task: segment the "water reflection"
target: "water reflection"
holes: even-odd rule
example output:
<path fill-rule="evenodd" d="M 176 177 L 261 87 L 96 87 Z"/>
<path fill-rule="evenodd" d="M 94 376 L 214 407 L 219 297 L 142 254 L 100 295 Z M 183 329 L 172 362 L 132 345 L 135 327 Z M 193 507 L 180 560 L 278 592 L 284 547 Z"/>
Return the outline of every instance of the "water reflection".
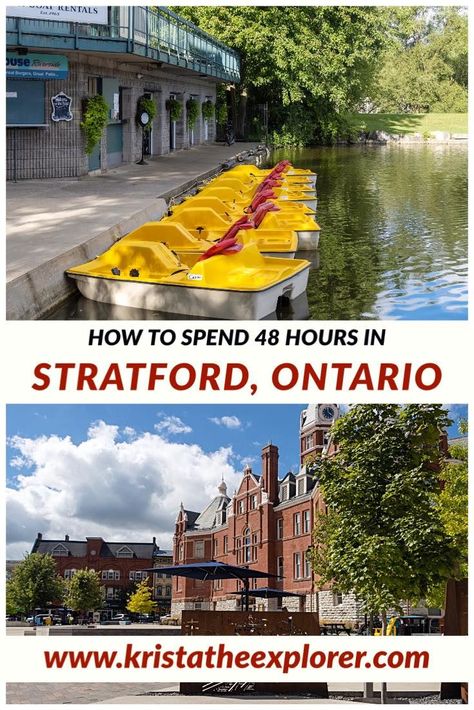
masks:
<path fill-rule="evenodd" d="M 413 146 L 341 147 L 278 153 L 276 157 L 290 157 L 295 163 L 318 171 L 318 219 L 322 227 L 320 246 L 320 268 L 311 272 L 308 289 L 310 318 L 317 319 L 463 319 L 467 317 L 467 149 L 464 145 Z"/>
<path fill-rule="evenodd" d="M 318 171 L 318 220 L 322 228 L 319 252 L 300 254 L 312 262 L 306 299 L 302 307 L 298 304 L 282 317 L 290 319 L 405 319 L 467 319 L 467 147 L 463 145 L 409 146 L 367 146 L 324 148 L 277 152 L 271 159 L 291 158 L 295 165 Z M 52 318 L 60 319 L 179 319 L 176 315 L 120 308 L 76 298 L 64 305 Z"/>

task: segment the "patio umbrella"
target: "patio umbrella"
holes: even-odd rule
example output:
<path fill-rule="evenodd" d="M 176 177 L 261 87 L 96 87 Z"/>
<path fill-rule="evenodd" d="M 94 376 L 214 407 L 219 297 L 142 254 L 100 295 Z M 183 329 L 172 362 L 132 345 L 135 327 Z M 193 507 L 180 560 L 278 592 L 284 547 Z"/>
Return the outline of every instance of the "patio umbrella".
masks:
<path fill-rule="evenodd" d="M 142 570 L 156 574 L 166 574 L 172 576 L 181 576 L 204 581 L 223 579 L 235 579 L 241 581 L 244 589 L 240 592 L 245 600 L 245 609 L 248 610 L 249 606 L 249 580 L 259 578 L 275 578 L 278 576 L 269 573 L 244 567 L 237 566 L 215 561 L 206 561 L 208 562 L 193 563 L 164 567 L 158 567 Z"/>

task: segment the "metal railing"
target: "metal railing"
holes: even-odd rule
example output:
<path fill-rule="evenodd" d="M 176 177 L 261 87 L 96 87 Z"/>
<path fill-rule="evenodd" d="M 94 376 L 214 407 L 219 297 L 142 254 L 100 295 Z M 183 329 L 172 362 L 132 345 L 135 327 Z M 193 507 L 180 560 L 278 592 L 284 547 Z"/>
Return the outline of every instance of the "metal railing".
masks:
<path fill-rule="evenodd" d="M 165 7 L 113 6 L 109 8 L 109 24 L 101 25 L 6 17 L 7 45 L 12 46 L 50 49 L 103 51 L 132 53 L 153 60 L 185 67 L 207 75 L 238 83 L 240 79 L 240 61 L 238 53 L 220 42 L 196 26 Z"/>

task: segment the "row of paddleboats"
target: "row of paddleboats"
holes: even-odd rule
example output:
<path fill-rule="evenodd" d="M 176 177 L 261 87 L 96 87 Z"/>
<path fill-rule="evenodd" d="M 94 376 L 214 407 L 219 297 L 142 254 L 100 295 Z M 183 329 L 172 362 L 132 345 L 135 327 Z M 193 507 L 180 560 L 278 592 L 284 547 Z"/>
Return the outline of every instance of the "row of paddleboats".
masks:
<path fill-rule="evenodd" d="M 232 319 L 262 319 L 274 313 L 279 306 L 297 298 L 305 292 L 310 264 L 307 260 L 294 258 L 297 251 L 309 251 L 318 248 L 320 228 L 316 221 L 316 174 L 308 170 L 294 168 L 289 161 L 282 161 L 269 170 L 262 170 L 253 165 L 239 164 L 205 184 L 196 194 L 169 208 L 167 214 L 159 221 L 147 222 L 118 241 L 103 254 L 84 264 L 68 269 L 66 273 L 75 280 L 82 295 L 91 300 L 117 305 L 194 317 Z"/>

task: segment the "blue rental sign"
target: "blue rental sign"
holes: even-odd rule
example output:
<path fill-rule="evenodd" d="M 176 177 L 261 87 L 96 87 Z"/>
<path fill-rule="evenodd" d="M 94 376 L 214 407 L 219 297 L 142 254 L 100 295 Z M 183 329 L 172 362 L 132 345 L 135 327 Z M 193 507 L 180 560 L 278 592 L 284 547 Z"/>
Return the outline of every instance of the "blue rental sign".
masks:
<path fill-rule="evenodd" d="M 68 75 L 68 61 L 67 57 L 60 55 L 49 55 L 32 53 L 24 55 L 20 55 L 11 52 L 7 52 L 6 57 L 6 74 L 7 78 L 33 79 L 65 79 Z"/>

